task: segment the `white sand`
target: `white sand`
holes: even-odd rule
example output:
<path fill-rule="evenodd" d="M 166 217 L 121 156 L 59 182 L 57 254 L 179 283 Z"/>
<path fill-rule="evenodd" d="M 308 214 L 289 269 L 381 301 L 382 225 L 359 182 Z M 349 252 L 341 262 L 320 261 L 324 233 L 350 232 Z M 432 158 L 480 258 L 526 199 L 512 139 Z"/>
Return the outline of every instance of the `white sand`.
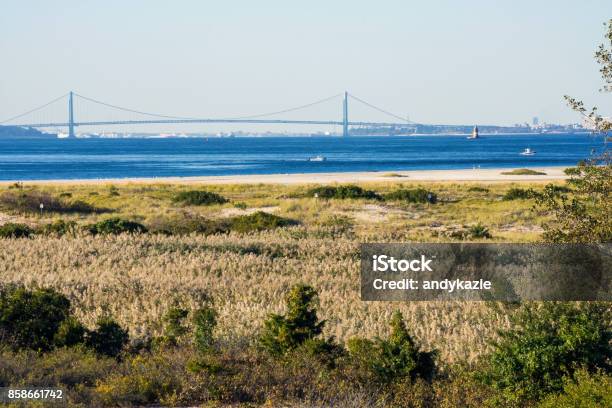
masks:
<path fill-rule="evenodd" d="M 52 180 L 19 180 L 25 183 L 44 184 L 94 184 L 111 183 L 115 184 L 136 183 L 187 183 L 210 184 L 310 184 L 343 183 L 405 181 L 478 181 L 487 182 L 564 180 L 566 176 L 563 171 L 566 167 L 533 167 L 529 169 L 546 173 L 546 175 L 506 175 L 500 174 L 513 169 L 482 169 L 438 170 L 394 171 L 368 172 L 320 173 L 290 174 L 209 176 L 189 177 L 137 178 L 113 179 Z M 7 181 L 0 184 L 9 184 L 16 181 Z"/>

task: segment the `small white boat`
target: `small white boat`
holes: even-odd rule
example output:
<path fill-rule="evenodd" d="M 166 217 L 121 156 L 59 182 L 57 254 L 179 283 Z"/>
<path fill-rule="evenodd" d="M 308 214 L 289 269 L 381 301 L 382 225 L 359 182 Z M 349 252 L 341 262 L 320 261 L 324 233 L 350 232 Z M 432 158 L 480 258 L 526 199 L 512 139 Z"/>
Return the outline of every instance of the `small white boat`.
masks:
<path fill-rule="evenodd" d="M 309 160 L 311 162 L 322 162 L 327 160 L 326 157 L 325 157 L 321 155 L 317 155 L 317 156 L 310 157 Z"/>
<path fill-rule="evenodd" d="M 520 155 L 527 156 L 532 156 L 536 154 L 537 153 L 533 150 L 529 148 L 525 148 L 520 154 Z"/>

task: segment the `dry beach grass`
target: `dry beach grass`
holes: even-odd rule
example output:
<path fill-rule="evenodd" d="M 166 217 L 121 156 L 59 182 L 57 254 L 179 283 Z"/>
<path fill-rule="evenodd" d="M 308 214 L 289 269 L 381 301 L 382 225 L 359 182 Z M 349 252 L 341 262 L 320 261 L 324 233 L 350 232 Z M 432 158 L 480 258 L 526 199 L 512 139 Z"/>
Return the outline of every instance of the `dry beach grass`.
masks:
<path fill-rule="evenodd" d="M 522 242 L 539 240 L 541 216 L 531 210 L 532 203 L 527 200 L 503 201 L 502 196 L 510 187 L 541 188 L 541 183 L 517 184 L 407 183 L 382 183 L 361 185 L 381 193 L 403 188 L 423 187 L 438 193 L 439 201 L 436 205 L 393 202 L 378 203 L 366 200 L 325 200 L 302 196 L 307 186 L 257 185 L 218 185 L 197 187 L 221 194 L 232 202 L 208 206 L 181 206 L 170 199 L 174 194 L 195 186 L 162 184 L 92 185 L 26 185 L 22 191 L 35 190 L 86 202 L 96 207 L 111 209 L 117 215 L 148 223 L 160 216 L 193 213 L 209 218 L 222 217 L 259 208 L 299 221 L 299 226 L 246 234 L 168 236 L 151 234 L 108 236 L 38 236 L 28 239 L 0 239 L 0 265 L 2 282 L 55 287 L 72 300 L 78 318 L 91 325 L 101 313 L 111 312 L 129 330 L 132 338 L 145 337 L 160 332 L 160 318 L 176 300 L 194 306 L 204 298 L 211 296 L 219 313 L 219 334 L 227 338 L 256 334 L 268 312 L 281 312 L 284 293 L 297 282 L 309 283 L 320 291 L 322 317 L 327 320 L 326 333 L 344 342 L 353 335 L 372 337 L 387 334 L 389 318 L 394 309 L 402 310 L 411 330 L 423 345 L 439 350 L 442 360 L 448 362 L 471 361 L 487 350 L 487 341 L 507 321 L 485 303 L 419 302 L 401 304 L 389 302 L 362 302 L 359 297 L 358 246 L 360 242 L 416 241 L 429 242 L 454 240 L 443 233 L 481 222 L 489 228 L 495 242 Z M 24 214 L 4 208 L 3 217 L 17 218 L 33 225 L 47 223 L 60 216 L 53 214 Z M 108 214 L 62 214 L 62 218 L 85 223 L 107 218 Z"/>

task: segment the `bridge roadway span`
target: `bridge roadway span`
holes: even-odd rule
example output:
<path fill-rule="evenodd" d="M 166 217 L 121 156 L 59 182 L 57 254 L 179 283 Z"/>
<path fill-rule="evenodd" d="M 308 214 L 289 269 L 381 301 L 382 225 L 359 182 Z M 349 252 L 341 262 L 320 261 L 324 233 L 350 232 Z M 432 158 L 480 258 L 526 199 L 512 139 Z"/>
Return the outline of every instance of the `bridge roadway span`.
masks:
<path fill-rule="evenodd" d="M 137 120 L 105 121 L 79 122 L 74 122 L 72 126 L 90 126 L 113 125 L 159 124 L 178 124 L 201 123 L 236 123 L 259 124 L 293 124 L 316 125 L 336 125 L 343 126 L 345 123 L 341 121 L 305 120 L 285 120 L 263 119 L 195 119 L 169 119 Z M 368 122 L 347 122 L 347 126 L 365 126 L 388 127 L 406 127 L 406 123 Z M 68 122 L 41 123 L 18 125 L 14 126 L 19 126 L 36 128 L 53 127 L 67 127 L 71 124 Z"/>

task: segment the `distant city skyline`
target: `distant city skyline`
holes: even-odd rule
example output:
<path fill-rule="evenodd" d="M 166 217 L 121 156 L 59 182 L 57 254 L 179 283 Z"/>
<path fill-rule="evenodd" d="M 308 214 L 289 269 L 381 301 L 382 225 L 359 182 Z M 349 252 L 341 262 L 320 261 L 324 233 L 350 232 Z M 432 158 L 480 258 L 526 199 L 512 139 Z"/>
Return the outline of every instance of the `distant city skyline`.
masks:
<path fill-rule="evenodd" d="M 350 1 L 294 3 L 275 1 L 217 3 L 213 2 L 111 1 L 94 3 L 60 0 L 52 2 L 38 1 L 7 1 L 0 16 L 0 52 L 3 62 L 0 83 L 0 120 L 18 114 L 71 90 L 105 101 L 146 111 L 193 117 L 223 117 L 254 114 L 296 106 L 347 90 L 387 110 L 420 123 L 451 124 L 497 124 L 532 123 L 535 117 L 542 123 L 580 122 L 580 118 L 563 104 L 564 93 L 584 100 L 587 106 L 597 105 L 605 116 L 612 111 L 612 98 L 597 91 L 602 85 L 593 54 L 597 45 L 603 41 L 603 22 L 612 17 L 612 7 L 608 1 L 570 2 L 549 1 L 531 2 L 522 0 L 502 5 L 484 1 L 454 2 L 450 0 L 410 4 L 404 1 L 358 2 Z M 183 125 L 170 130 L 183 131 L 284 130 L 277 126 Z M 333 103 L 300 114 L 323 119 L 341 118 L 341 105 Z M 355 120 L 383 120 L 384 116 L 355 104 L 348 115 Z M 115 130 L 164 131 L 164 126 L 142 126 Z M 287 131 L 302 131 L 303 127 L 290 127 Z"/>

